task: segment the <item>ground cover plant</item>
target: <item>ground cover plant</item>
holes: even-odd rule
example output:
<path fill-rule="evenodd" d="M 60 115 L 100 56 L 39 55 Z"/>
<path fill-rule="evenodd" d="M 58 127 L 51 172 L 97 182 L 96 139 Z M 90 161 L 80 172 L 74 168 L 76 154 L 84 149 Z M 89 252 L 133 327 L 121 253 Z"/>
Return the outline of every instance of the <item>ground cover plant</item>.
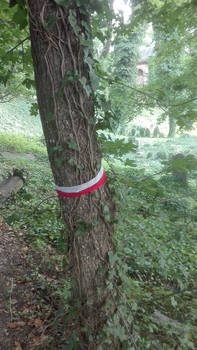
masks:
<path fill-rule="evenodd" d="M 123 171 L 123 176 L 127 175 L 127 179 L 130 186 L 122 189 L 119 201 L 121 208 L 122 218 L 119 222 L 117 233 L 117 239 L 122 258 L 127 262 L 128 272 L 133 284 L 132 288 L 134 308 L 133 315 L 134 319 L 133 324 L 136 331 L 136 340 L 137 348 L 173 349 L 177 347 L 181 349 L 187 349 L 196 347 L 196 282 L 196 265 L 195 260 L 197 246 L 196 245 L 196 183 L 186 188 L 170 176 L 164 175 L 157 180 L 149 179 L 141 181 L 143 174 L 132 173 L 127 170 L 126 175 Z M 156 311 L 180 322 L 179 328 L 169 322 L 162 322 L 162 317 L 159 321 L 153 317 Z"/>
<path fill-rule="evenodd" d="M 102 349 L 113 348 L 111 332 L 116 332 L 113 336 L 122 338 L 125 349 L 191 349 L 195 349 L 197 338 L 197 310 L 196 267 L 197 201 L 195 175 L 192 170 L 189 174 L 187 186 L 170 173 L 164 173 L 152 178 L 151 171 L 122 166 L 109 163 L 108 168 L 108 175 L 111 186 L 115 193 L 117 213 L 115 236 L 115 243 L 117 247 L 117 254 L 110 256 L 111 262 L 114 267 L 109 277 L 109 289 L 110 279 L 119 278 L 117 290 L 113 296 L 119 295 L 119 303 L 113 318 L 109 318 L 105 330 L 105 341 Z M 10 160 L 2 159 L 1 171 L 5 175 L 14 168 L 19 167 L 26 175 L 26 182 L 21 191 L 6 203 L 1 211 L 1 219 L 14 228 L 18 232 L 24 232 L 23 239 L 37 249 L 42 255 L 42 265 L 46 271 L 54 271 L 58 258 L 60 262 L 58 269 L 62 270 L 66 265 L 66 255 L 60 255 L 66 252 L 66 239 L 59 207 L 53 189 L 53 182 L 47 159 L 40 159 L 35 161 L 23 160 Z M 53 291 L 47 278 L 40 274 L 34 265 L 32 281 L 41 287 L 46 295 L 56 295 L 54 305 L 45 301 L 45 308 L 56 308 L 63 299 L 65 304 L 69 295 L 69 279 L 66 287 L 63 282 L 58 284 L 54 282 Z M 49 337 L 40 345 L 40 349 L 48 349 L 51 345 L 61 349 L 65 338 L 64 327 L 57 328 L 61 335 L 57 342 L 56 327 L 53 322 L 56 313 L 53 309 L 50 318 L 52 325 L 49 329 Z M 77 343 L 76 336 L 72 336 L 69 330 L 67 337 L 70 343 L 67 348 L 74 349 Z M 33 151 L 36 157 L 41 152 L 36 153 L 35 141 L 29 141 L 29 147 L 26 151 Z M 9 150 L 9 139 L 7 134 L 1 148 Z M 50 260 L 47 257 L 49 249 L 54 249 L 54 259 Z M 115 274 L 120 258 L 124 263 L 124 270 L 119 268 Z M 18 142 L 17 151 L 23 150 L 23 142 Z M 58 307 L 58 312 L 62 315 L 66 310 Z M 23 333 L 23 346 L 27 341 Z M 121 326 L 118 321 L 119 317 L 123 321 Z M 46 147 L 42 146 L 43 154 Z M 57 278 L 53 276 L 52 280 Z"/>

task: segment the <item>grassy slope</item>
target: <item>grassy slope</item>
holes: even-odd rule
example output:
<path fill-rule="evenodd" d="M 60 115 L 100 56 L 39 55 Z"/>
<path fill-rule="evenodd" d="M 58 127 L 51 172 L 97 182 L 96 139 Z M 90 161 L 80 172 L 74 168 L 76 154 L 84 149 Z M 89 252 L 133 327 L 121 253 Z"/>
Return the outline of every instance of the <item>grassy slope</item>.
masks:
<path fill-rule="evenodd" d="M 39 116 L 30 116 L 30 111 L 31 101 L 28 102 L 24 97 L 18 97 L 6 103 L 0 103 L 0 132 L 5 131 L 10 132 L 15 134 L 36 135 L 41 135 L 42 133 L 41 123 L 39 117 Z"/>

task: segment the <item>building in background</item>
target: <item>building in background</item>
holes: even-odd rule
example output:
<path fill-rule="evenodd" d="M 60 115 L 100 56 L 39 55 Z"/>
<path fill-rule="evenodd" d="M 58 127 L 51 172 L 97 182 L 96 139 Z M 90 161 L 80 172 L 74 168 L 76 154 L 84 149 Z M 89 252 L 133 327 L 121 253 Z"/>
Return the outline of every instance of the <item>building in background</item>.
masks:
<path fill-rule="evenodd" d="M 138 87 L 141 87 L 147 83 L 149 70 L 148 63 L 148 61 L 153 52 L 154 46 L 144 47 L 143 45 L 140 50 L 140 60 L 137 64 L 137 80 L 136 82 Z"/>

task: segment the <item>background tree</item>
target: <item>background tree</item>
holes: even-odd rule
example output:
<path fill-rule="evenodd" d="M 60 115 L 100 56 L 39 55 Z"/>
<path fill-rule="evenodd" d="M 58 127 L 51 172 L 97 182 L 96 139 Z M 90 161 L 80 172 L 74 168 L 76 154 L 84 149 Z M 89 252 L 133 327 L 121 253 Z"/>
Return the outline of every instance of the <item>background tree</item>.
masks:
<path fill-rule="evenodd" d="M 33 85 L 33 77 L 32 62 L 29 41 L 29 33 L 27 29 L 27 11 L 24 6 L 24 2 L 20 1 L 17 6 L 11 6 L 8 10 L 8 1 L 2 0 L 1 4 L 0 23 L 0 31 L 1 33 L 0 42 L 0 100 L 3 102 L 20 93 L 27 94 L 27 90 L 26 87 L 31 88 Z"/>
<path fill-rule="evenodd" d="M 191 75 L 191 63 L 196 55 L 196 48 L 191 37 L 189 41 L 186 28 L 186 35 L 183 35 L 175 30 L 169 33 L 169 29 L 166 31 L 164 26 L 157 26 L 156 29 L 153 25 L 155 43 L 154 56 L 151 61 L 150 66 L 149 85 L 148 87 L 157 97 L 166 110 L 162 115 L 162 119 L 168 118 L 169 122 L 169 128 L 168 137 L 174 137 L 177 122 L 179 126 L 191 127 L 196 118 L 195 115 L 196 105 L 195 94 L 193 85 L 196 80 L 196 75 L 195 73 Z M 173 44 L 169 48 L 169 42 Z"/>
<path fill-rule="evenodd" d="M 112 104 L 112 108 L 116 116 L 116 120 L 118 121 L 117 125 L 121 129 L 124 123 L 128 121 L 132 113 L 133 102 L 131 92 L 128 88 L 127 85 L 134 87 L 136 86 L 137 74 L 137 64 L 139 57 L 139 49 L 140 41 L 142 37 L 142 33 L 136 30 L 131 33 L 123 35 L 117 35 L 114 41 L 114 48 L 112 56 L 113 58 L 113 66 L 111 74 L 114 80 L 118 82 L 119 80 L 122 84 L 115 84 L 111 87 L 110 92 L 110 96 Z"/>
<path fill-rule="evenodd" d="M 189 129 L 196 120 L 196 98 L 194 90 L 194 86 L 196 79 L 196 75 L 191 68 L 192 63 L 196 60 L 195 30 L 195 15 L 193 15 L 195 8 L 195 2 L 185 1 L 178 3 L 172 0 L 168 4 L 160 1 L 156 1 L 153 6 L 153 2 L 146 2 L 142 0 L 137 3 L 132 2 L 135 9 L 135 16 L 133 19 L 133 23 L 140 20 L 149 23 L 152 23 L 154 35 L 154 40 L 155 44 L 154 55 L 150 63 L 149 84 L 144 88 L 144 92 L 147 92 L 147 97 L 144 102 L 152 108 L 154 105 L 161 107 L 162 114 L 161 119 L 169 118 L 169 131 L 168 136 L 173 137 L 175 133 L 176 123 L 183 128 Z"/>
<path fill-rule="evenodd" d="M 112 42 L 113 28 L 113 8 L 114 0 L 109 0 L 110 15 L 108 20 L 107 25 L 106 35 L 107 37 L 103 43 L 103 47 L 101 55 L 104 59 L 109 54 L 110 50 L 111 42 Z"/>

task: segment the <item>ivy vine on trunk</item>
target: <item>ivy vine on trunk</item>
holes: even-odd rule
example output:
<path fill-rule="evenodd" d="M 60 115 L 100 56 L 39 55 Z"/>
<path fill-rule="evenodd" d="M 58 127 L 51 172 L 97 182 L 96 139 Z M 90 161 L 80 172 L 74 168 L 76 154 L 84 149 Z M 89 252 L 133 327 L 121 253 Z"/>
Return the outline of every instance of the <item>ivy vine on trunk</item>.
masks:
<path fill-rule="evenodd" d="M 61 6 L 59 1 L 47 0 L 28 0 L 28 6 L 33 63 L 34 67 L 38 104 L 50 162 L 55 182 L 58 186 L 74 186 L 88 181 L 96 176 L 101 166 L 101 156 L 95 134 L 94 109 L 94 96 L 91 81 L 92 70 L 91 65 L 89 13 L 85 5 L 77 5 L 75 1 L 69 2 L 69 5 Z M 113 227 L 113 204 L 106 182 L 101 187 L 80 197 L 72 198 L 59 197 L 68 243 L 68 263 L 72 280 L 72 296 L 80 302 L 80 316 L 87 324 L 91 333 L 95 336 L 104 321 L 103 305 L 108 297 L 106 283 L 109 267 L 108 252 L 114 249 L 112 241 Z M 91 345 L 86 348 L 91 350 Z M 83 349 L 82 343 L 79 349 Z"/>

